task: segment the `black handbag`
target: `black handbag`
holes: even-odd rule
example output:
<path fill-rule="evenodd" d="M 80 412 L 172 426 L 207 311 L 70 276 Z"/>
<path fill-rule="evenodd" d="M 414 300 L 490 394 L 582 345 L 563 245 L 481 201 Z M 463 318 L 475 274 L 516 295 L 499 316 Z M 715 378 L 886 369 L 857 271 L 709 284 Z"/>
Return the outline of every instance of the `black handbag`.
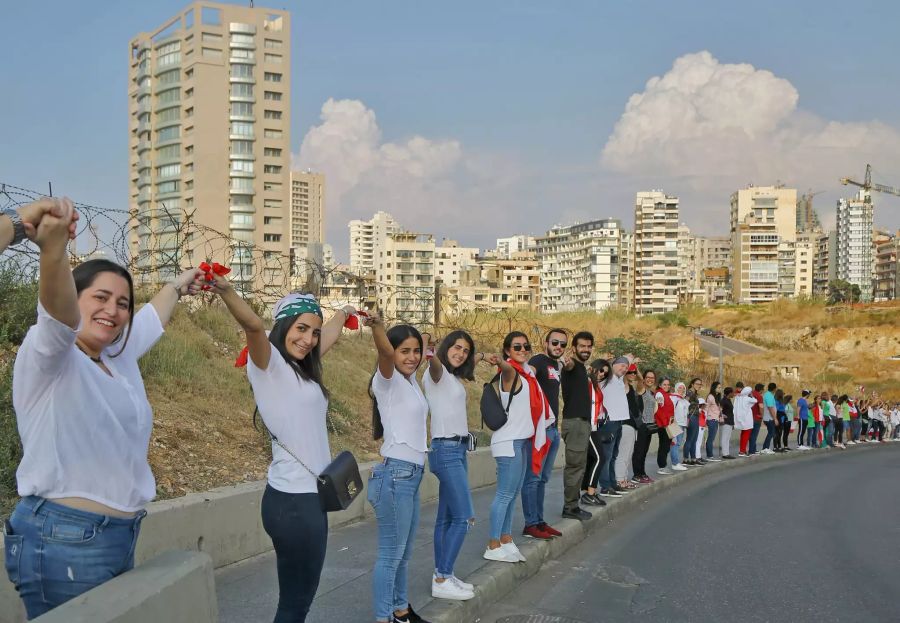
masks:
<path fill-rule="evenodd" d="M 272 441 L 282 448 L 312 475 L 316 478 L 319 501 L 323 511 L 328 512 L 346 510 L 363 489 L 363 483 L 357 462 L 353 454 L 348 449 L 341 452 L 318 474 L 309 468 L 302 460 L 271 433 L 266 426 L 268 433 Z"/>
<path fill-rule="evenodd" d="M 490 382 L 484 384 L 482 396 L 480 402 L 480 409 L 483 423 L 492 431 L 496 431 L 506 424 L 508 417 L 508 413 L 513 396 L 513 391 L 509 391 L 509 397 L 505 408 L 500 397 L 499 380 L 501 376 L 499 372 Z M 494 387 L 494 382 L 498 382 L 498 388 Z"/>

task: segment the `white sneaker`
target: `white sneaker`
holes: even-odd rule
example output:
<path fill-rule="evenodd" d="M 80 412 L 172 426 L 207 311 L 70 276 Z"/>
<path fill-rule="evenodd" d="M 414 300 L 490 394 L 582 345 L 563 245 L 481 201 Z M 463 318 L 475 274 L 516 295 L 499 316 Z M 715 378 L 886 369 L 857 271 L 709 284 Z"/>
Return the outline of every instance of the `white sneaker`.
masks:
<path fill-rule="evenodd" d="M 688 471 L 688 467 L 682 464 L 679 464 L 672 467 L 673 472 L 674 471 Z"/>
<path fill-rule="evenodd" d="M 501 549 L 505 549 L 506 551 L 517 559 L 517 561 L 525 562 L 526 558 L 524 556 L 513 542 L 501 544 Z"/>
<path fill-rule="evenodd" d="M 518 557 L 510 553 L 502 546 L 495 549 L 488 548 L 487 547 L 482 557 L 487 560 L 494 561 L 511 563 L 515 563 L 519 562 Z"/>
<path fill-rule="evenodd" d="M 665 468 L 660 468 L 662 469 L 658 469 L 656 473 L 659 475 L 671 475 L 672 473 L 673 472 Z"/>
<path fill-rule="evenodd" d="M 706 460 L 709 462 L 721 462 L 722 460 L 723 459 L 712 457 L 708 457 Z"/>
<path fill-rule="evenodd" d="M 463 581 L 454 575 L 449 579 L 454 582 L 459 586 L 470 591 L 474 591 L 474 585 Z"/>
<path fill-rule="evenodd" d="M 454 582 L 450 578 L 440 583 L 433 579 L 431 590 L 432 598 L 437 598 L 451 600 L 457 600 L 464 601 L 474 598 L 474 592 L 470 590 L 465 589 Z"/>

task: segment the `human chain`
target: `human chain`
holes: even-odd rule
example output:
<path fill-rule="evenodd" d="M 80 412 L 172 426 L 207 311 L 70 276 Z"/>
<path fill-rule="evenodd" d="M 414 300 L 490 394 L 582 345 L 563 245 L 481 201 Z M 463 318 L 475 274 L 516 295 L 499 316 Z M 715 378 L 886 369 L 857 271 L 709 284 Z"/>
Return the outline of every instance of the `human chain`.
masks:
<path fill-rule="evenodd" d="M 349 327 L 368 326 L 377 351 L 370 381 L 373 438 L 381 440 L 382 462 L 372 469 L 366 490 L 378 524 L 378 555 L 373 574 L 373 618 L 379 623 L 423 622 L 409 603 L 407 579 L 419 517 L 419 486 L 427 466 L 440 482 L 434 549 L 433 598 L 472 600 L 476 587 L 456 576 L 455 563 L 474 517 L 465 456 L 476 447 L 467 419 L 467 397 L 478 364 L 497 370 L 482 396 L 482 414 L 491 429 L 490 450 L 498 469 L 483 558 L 506 565 L 526 561 L 512 535 L 512 520 L 520 493 L 525 538 L 551 539 L 562 535 L 552 524 L 558 514 L 544 509 L 544 496 L 561 440 L 565 441 L 564 504 L 558 517 L 584 521 L 591 517 L 590 509 L 653 482 L 644 465 L 654 436 L 658 437 L 657 476 L 666 477 L 714 462 L 793 450 L 788 442 L 796 430 L 799 451 L 898 439 L 900 411 L 874 395 L 852 397 L 805 389 L 796 401 L 773 383 L 724 387 L 715 381 L 707 392 L 700 377 L 683 384 L 658 374 L 629 352 L 596 358 L 593 334 L 550 327 L 542 336 L 542 352 L 536 353 L 528 332 L 511 330 L 504 335 L 500 352 L 478 351 L 471 333 L 460 327 L 438 337 L 406 323 L 387 327 L 378 312 L 344 304 L 326 321 L 319 300 L 311 293 L 288 292 L 271 307 L 272 329 L 230 282 L 227 267 L 208 263 L 178 271 L 140 310 L 135 309 L 135 278 L 127 268 L 108 259 L 88 259 L 71 266 L 68 244 L 78 234 L 82 215 L 71 200 L 49 198 L 25 204 L 0 223 L 0 247 L 27 238 L 36 246 L 40 272 L 37 318 L 16 353 L 12 397 L 24 453 L 16 475 L 20 500 L 4 529 L 6 569 L 32 619 L 134 567 L 135 541 L 156 489 L 147 454 L 153 417 L 137 361 L 156 345 L 182 296 L 218 296 L 245 333 L 247 375 L 262 421 L 272 437 L 272 460 L 261 505 L 262 524 L 272 540 L 277 561 L 279 596 L 276 620 L 304 621 L 311 606 L 325 561 L 328 525 L 320 477 L 332 464 L 326 421 L 330 393 L 323 383 L 323 359 Z M 731 438 L 738 431 L 738 457 L 732 454 Z M 757 437 L 764 425 L 767 434 L 760 450 Z"/>

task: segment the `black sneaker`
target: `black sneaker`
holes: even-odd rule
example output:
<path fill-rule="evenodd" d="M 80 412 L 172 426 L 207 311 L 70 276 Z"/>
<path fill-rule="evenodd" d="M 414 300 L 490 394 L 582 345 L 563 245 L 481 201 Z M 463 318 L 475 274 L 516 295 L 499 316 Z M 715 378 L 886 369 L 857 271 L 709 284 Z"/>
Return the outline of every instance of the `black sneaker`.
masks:
<path fill-rule="evenodd" d="M 395 613 L 393 616 L 393 623 L 429 623 L 429 622 L 420 617 L 413 609 L 410 604 L 408 606 L 408 613 L 403 617 L 398 617 Z"/>
<path fill-rule="evenodd" d="M 617 483 L 614 487 L 615 491 L 616 491 L 623 495 L 627 494 L 630 490 L 629 489 L 618 484 Z"/>
<path fill-rule="evenodd" d="M 583 493 L 580 499 L 582 504 L 592 506 L 605 506 L 606 502 L 594 494 Z"/>
<path fill-rule="evenodd" d="M 603 497 L 622 497 L 622 494 L 617 491 L 613 489 L 601 488 L 599 491 L 599 495 Z"/>
<path fill-rule="evenodd" d="M 709 462 L 707 460 L 700 458 L 702 459 L 697 459 L 695 462 L 695 464 L 700 465 L 705 465 Z"/>
<path fill-rule="evenodd" d="M 568 518 L 575 519 L 581 521 L 586 521 L 592 517 L 591 513 L 580 508 L 576 508 L 574 509 L 564 509 L 562 513 L 562 518 Z"/>

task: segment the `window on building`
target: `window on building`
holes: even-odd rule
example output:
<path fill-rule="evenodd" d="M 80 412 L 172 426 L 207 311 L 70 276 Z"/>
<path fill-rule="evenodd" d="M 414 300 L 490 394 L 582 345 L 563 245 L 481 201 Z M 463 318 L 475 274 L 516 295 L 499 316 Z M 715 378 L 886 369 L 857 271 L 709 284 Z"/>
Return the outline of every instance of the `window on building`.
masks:
<path fill-rule="evenodd" d="M 266 53 L 264 56 L 264 61 L 268 63 L 273 63 L 280 64 L 282 61 L 282 55 L 278 54 Z"/>
<path fill-rule="evenodd" d="M 231 116 L 253 117 L 253 103 L 247 102 L 232 102 L 230 108 L 231 106 Z"/>
<path fill-rule="evenodd" d="M 282 45 L 282 41 L 278 40 L 270 39 L 266 38 L 264 43 L 264 47 L 268 49 L 281 49 L 283 44 Z"/>
<path fill-rule="evenodd" d="M 163 123 L 171 121 L 178 120 L 180 116 L 180 109 L 176 107 L 170 108 L 157 113 L 156 118 L 157 123 Z"/>
<path fill-rule="evenodd" d="M 282 73 L 266 72 L 264 74 L 264 80 L 270 82 L 282 82 Z"/>
<path fill-rule="evenodd" d="M 156 152 L 158 159 L 166 159 L 175 158 L 179 157 L 180 153 L 180 145 L 171 145 L 159 148 Z"/>
<path fill-rule="evenodd" d="M 201 51 L 201 55 L 205 58 L 214 59 L 222 59 L 222 50 L 214 48 L 206 47 L 202 47 Z"/>
<path fill-rule="evenodd" d="M 230 187 L 232 190 L 245 191 L 253 191 L 253 182 L 252 178 L 239 178 L 235 177 L 230 179 Z"/>
<path fill-rule="evenodd" d="M 281 234 L 264 234 L 264 241 L 267 242 L 280 242 L 282 237 Z"/>
<path fill-rule="evenodd" d="M 253 141 L 237 140 L 232 140 L 230 146 L 230 153 L 236 155 L 252 155 L 253 151 Z"/>
<path fill-rule="evenodd" d="M 242 49 L 231 49 L 230 54 L 231 58 L 236 59 L 240 59 L 251 60 L 255 59 L 255 52 L 252 50 Z"/>
<path fill-rule="evenodd" d="M 157 79 L 160 85 L 165 85 L 179 82 L 180 76 L 180 70 L 174 69 L 162 73 L 157 76 Z"/>
<path fill-rule="evenodd" d="M 272 120 L 278 120 L 282 119 L 282 112 L 273 110 L 265 110 L 264 114 L 264 118 Z"/>
<path fill-rule="evenodd" d="M 238 63 L 231 63 L 231 77 L 240 78 L 252 78 L 253 74 L 253 66 L 248 64 Z"/>
<path fill-rule="evenodd" d="M 157 131 L 157 142 L 162 142 L 170 140 L 177 139 L 180 135 L 180 128 L 177 126 L 170 126 Z"/>
<path fill-rule="evenodd" d="M 237 160 L 231 160 L 231 170 L 237 172 L 253 173 L 253 161 Z"/>
<path fill-rule="evenodd" d="M 280 157 L 282 154 L 282 149 L 265 147 L 264 150 L 264 156 L 269 157 Z"/>
<path fill-rule="evenodd" d="M 253 85 L 245 83 L 236 83 L 231 85 L 231 96 L 236 97 L 253 98 Z"/>
<path fill-rule="evenodd" d="M 171 164 L 157 167 L 157 177 L 171 177 L 180 175 L 181 171 L 181 167 L 180 164 Z"/>
<path fill-rule="evenodd" d="M 282 186 L 280 183 L 270 182 L 264 182 L 264 191 L 280 191 Z"/>
<path fill-rule="evenodd" d="M 157 193 L 160 194 L 178 192 L 180 185 L 179 181 L 176 180 L 174 181 L 161 182 L 157 184 Z"/>
<path fill-rule="evenodd" d="M 180 101 L 180 90 L 176 89 L 171 89 L 173 90 L 168 90 L 161 93 L 157 96 L 157 101 L 158 105 L 163 105 Z"/>
<path fill-rule="evenodd" d="M 214 43 L 221 43 L 223 38 L 222 35 L 217 33 L 203 32 L 201 36 L 201 41 L 205 42 Z"/>
<path fill-rule="evenodd" d="M 282 130 L 270 129 L 265 129 L 264 134 L 265 138 L 280 139 L 284 136 Z"/>
<path fill-rule="evenodd" d="M 246 44 L 250 44 L 254 43 L 254 37 L 252 34 L 240 33 L 231 33 L 231 42 L 234 43 Z"/>
<path fill-rule="evenodd" d="M 230 214 L 230 225 L 235 226 L 253 226 L 253 215 L 249 214 Z"/>
<path fill-rule="evenodd" d="M 254 135 L 253 128 L 254 123 L 250 122 L 241 122 L 235 121 L 231 123 L 230 134 L 240 136 L 246 136 L 250 137 Z"/>
<path fill-rule="evenodd" d="M 277 165 L 264 165 L 264 173 L 269 174 L 280 174 L 282 171 L 282 167 Z"/>

